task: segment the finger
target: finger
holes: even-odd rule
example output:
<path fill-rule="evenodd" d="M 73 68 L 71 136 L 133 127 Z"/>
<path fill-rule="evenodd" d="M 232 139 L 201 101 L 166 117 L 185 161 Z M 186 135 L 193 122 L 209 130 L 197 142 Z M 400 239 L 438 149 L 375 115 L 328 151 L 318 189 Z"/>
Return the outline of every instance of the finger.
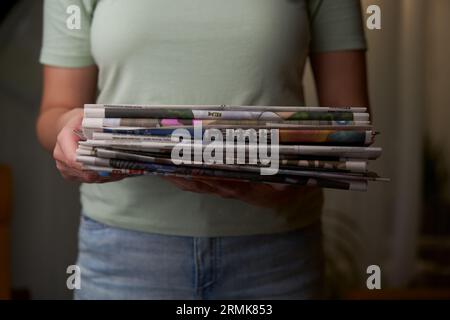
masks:
<path fill-rule="evenodd" d="M 62 161 L 57 160 L 55 161 L 56 167 L 61 175 L 65 179 L 72 181 L 78 180 L 78 176 Z"/>
<path fill-rule="evenodd" d="M 56 166 L 59 171 L 64 178 L 68 180 L 75 181 L 90 183 L 92 183 L 99 179 L 99 175 L 95 172 L 94 171 L 78 170 L 68 166 L 63 162 L 58 160 L 56 162 Z"/>
<path fill-rule="evenodd" d="M 58 136 L 58 144 L 65 160 L 65 162 L 68 166 L 76 168 L 80 170 L 83 168 L 80 163 L 76 162 L 76 150 L 78 146 L 79 137 L 70 130 L 68 128 L 64 128 Z"/>
<path fill-rule="evenodd" d="M 179 188 L 184 191 L 192 191 L 192 182 L 189 186 L 184 180 L 186 180 L 183 178 L 171 176 L 166 176 L 168 177 L 163 177 L 167 180 Z"/>
<path fill-rule="evenodd" d="M 210 193 L 215 191 L 212 188 L 205 184 L 195 179 L 188 179 L 181 177 L 168 177 L 170 181 L 176 185 L 183 190 L 186 191 L 201 193 Z"/>
<path fill-rule="evenodd" d="M 276 183 L 269 183 L 271 184 L 266 184 L 270 186 L 274 189 L 274 190 L 282 192 L 282 191 L 286 191 L 288 188 L 288 186 L 284 184 Z"/>
<path fill-rule="evenodd" d="M 61 149 L 59 144 L 57 143 L 53 151 L 53 158 L 58 161 L 64 162 L 64 155 Z"/>
<path fill-rule="evenodd" d="M 221 183 L 224 181 L 215 177 L 204 177 L 198 176 L 200 177 L 193 177 L 189 179 L 189 183 L 195 183 L 196 186 L 206 192 L 218 194 L 224 196 L 231 196 L 230 192 L 226 192 L 229 190 L 222 190 Z"/>
<path fill-rule="evenodd" d="M 129 175 L 120 174 L 120 175 L 115 174 L 107 177 L 102 176 L 98 177 L 96 183 L 103 183 L 114 182 L 119 181 L 127 177 L 129 177 Z"/>
<path fill-rule="evenodd" d="M 231 186 L 221 182 L 221 183 L 205 180 L 202 182 L 210 188 L 210 189 L 214 190 L 214 193 L 226 198 L 237 198 L 238 196 L 237 189 Z"/>
<path fill-rule="evenodd" d="M 205 187 L 206 186 L 202 184 L 197 182 L 179 181 L 174 183 L 180 188 L 185 191 L 200 193 L 205 193 L 213 191 L 211 190 L 210 189 Z"/>

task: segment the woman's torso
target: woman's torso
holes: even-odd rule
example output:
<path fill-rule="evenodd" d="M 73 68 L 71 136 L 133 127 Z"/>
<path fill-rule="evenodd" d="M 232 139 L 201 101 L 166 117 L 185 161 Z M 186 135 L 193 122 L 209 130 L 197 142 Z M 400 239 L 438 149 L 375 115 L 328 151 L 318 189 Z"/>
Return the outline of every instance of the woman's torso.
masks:
<path fill-rule="evenodd" d="M 307 0 L 204 0 L 186 1 L 148 0 L 100 0 L 96 5 L 91 25 L 91 42 L 92 54 L 99 68 L 98 103 L 165 104 L 224 104 L 247 105 L 303 105 L 302 78 L 309 45 L 309 26 Z M 299 197 L 297 205 L 292 205 L 289 211 L 275 213 L 268 209 L 261 209 L 236 200 L 223 199 L 216 196 L 183 192 L 163 179 L 156 177 L 140 177 L 107 184 L 82 186 L 82 202 L 86 214 L 103 222 L 128 228 L 161 233 L 200 236 L 209 236 L 267 233 L 287 230 L 310 223 L 319 216 L 322 200 L 321 192 L 314 189 L 306 195 Z"/>

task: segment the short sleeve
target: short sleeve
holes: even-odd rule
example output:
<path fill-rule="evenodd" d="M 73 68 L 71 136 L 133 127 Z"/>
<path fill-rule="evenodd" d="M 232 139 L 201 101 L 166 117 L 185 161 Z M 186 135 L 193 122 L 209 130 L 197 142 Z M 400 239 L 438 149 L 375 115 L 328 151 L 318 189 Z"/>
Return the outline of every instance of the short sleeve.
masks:
<path fill-rule="evenodd" d="M 311 35 L 310 52 L 325 52 L 347 50 L 363 50 L 367 49 L 362 20 L 360 0 L 309 0 L 309 10 L 311 30 Z"/>
<path fill-rule="evenodd" d="M 43 64 L 62 67 L 82 67 L 91 65 L 95 63 L 91 54 L 90 33 L 91 22 L 96 2 L 95 0 L 45 0 L 44 4 L 43 33 L 43 41 L 40 56 L 40 62 Z M 80 29 L 72 29 L 68 27 L 67 23 L 74 11 L 68 10 L 70 6 L 79 12 Z"/>

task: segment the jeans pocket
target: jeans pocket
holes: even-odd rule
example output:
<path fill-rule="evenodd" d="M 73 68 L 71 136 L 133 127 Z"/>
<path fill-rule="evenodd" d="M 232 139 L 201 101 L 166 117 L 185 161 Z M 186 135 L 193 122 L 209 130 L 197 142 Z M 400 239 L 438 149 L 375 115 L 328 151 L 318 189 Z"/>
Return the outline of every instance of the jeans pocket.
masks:
<path fill-rule="evenodd" d="M 83 213 L 81 214 L 80 223 L 80 230 L 94 231 L 99 230 L 103 230 L 107 228 L 108 228 L 108 226 L 89 217 Z"/>

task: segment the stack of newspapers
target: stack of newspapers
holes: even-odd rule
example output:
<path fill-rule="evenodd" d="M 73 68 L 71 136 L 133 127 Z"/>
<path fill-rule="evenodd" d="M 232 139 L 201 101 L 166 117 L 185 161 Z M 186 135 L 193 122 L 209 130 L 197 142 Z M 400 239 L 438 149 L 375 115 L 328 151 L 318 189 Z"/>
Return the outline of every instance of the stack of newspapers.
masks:
<path fill-rule="evenodd" d="M 378 159 L 383 149 L 371 146 L 377 133 L 371 125 L 369 113 L 366 108 L 354 107 L 339 108 L 321 107 L 204 105 L 118 105 L 88 104 L 84 107 L 84 116 L 81 129 L 76 132 L 80 137 L 76 160 L 87 170 L 93 170 L 102 175 L 156 175 L 206 179 L 242 181 L 261 183 L 308 186 L 348 190 L 366 191 L 369 181 L 389 181 L 368 170 L 368 161 Z"/>

